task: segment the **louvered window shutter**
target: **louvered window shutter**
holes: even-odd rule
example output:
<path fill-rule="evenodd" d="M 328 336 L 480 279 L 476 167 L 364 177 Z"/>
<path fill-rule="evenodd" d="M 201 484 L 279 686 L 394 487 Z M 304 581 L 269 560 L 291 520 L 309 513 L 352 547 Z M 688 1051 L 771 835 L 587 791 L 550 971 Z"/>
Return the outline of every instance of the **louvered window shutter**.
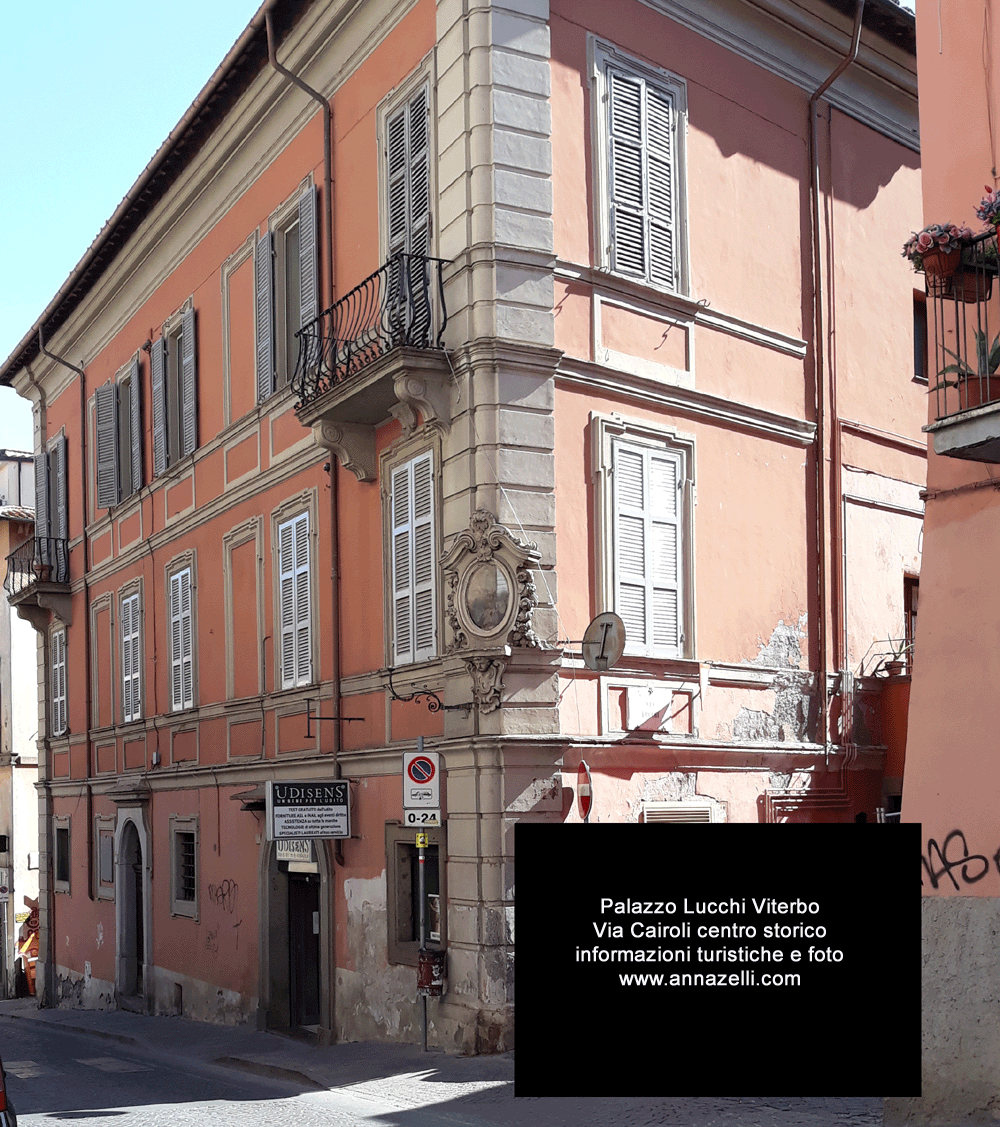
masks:
<path fill-rule="evenodd" d="M 66 639 L 65 630 L 59 630 L 51 635 L 51 654 L 52 662 L 51 685 L 52 700 L 51 719 L 53 733 L 57 735 L 64 733 L 67 727 Z"/>
<path fill-rule="evenodd" d="M 298 203 L 299 235 L 300 307 L 297 327 L 301 329 L 319 315 L 319 275 L 317 189 L 311 186 L 300 198 Z M 289 357 L 289 369 L 294 369 L 296 357 Z"/>
<path fill-rule="evenodd" d="M 97 456 L 97 507 L 110 508 L 117 504 L 119 499 L 118 410 L 118 392 L 116 384 L 111 383 L 97 389 L 95 393 Z"/>
<path fill-rule="evenodd" d="M 429 88 L 425 86 L 411 99 L 407 108 L 408 138 L 408 243 L 406 250 L 411 254 L 424 256 L 430 254 L 429 132 Z"/>
<path fill-rule="evenodd" d="M 152 343 L 150 358 L 153 428 L 153 475 L 158 476 L 164 472 L 167 467 L 167 411 L 166 388 L 166 363 L 167 341 L 164 337 Z"/>
<path fill-rule="evenodd" d="M 193 653 L 191 569 L 186 569 L 172 575 L 170 579 L 171 680 L 171 693 L 172 709 L 177 710 L 193 707 Z"/>
<path fill-rule="evenodd" d="M 140 674 L 141 668 L 139 595 L 135 594 L 122 601 L 122 619 L 121 623 L 122 637 L 123 709 L 125 723 L 141 718 L 140 699 Z"/>
<path fill-rule="evenodd" d="M 391 507 L 393 618 L 393 664 L 411 663 L 414 656 L 414 644 L 412 622 L 413 590 L 411 502 L 411 467 L 406 465 L 393 470 Z"/>
<path fill-rule="evenodd" d="M 52 477 L 52 502 L 54 510 L 51 515 L 51 524 L 54 537 L 66 542 L 69 537 L 67 472 L 67 462 L 68 444 L 65 435 L 56 440 L 50 455 L 50 466 Z M 65 550 L 60 548 L 60 552 Z"/>
<path fill-rule="evenodd" d="M 137 356 L 131 363 L 129 383 L 129 407 L 131 454 L 131 473 L 130 492 L 134 494 L 141 489 L 143 474 L 142 455 L 141 404 L 141 370 L 139 361 Z"/>
<path fill-rule="evenodd" d="M 431 454 L 417 458 L 412 464 L 413 549 L 414 661 L 434 657 L 436 649 L 436 605 L 433 464 Z"/>
<path fill-rule="evenodd" d="M 193 308 L 187 310 L 182 318 L 181 353 L 181 417 L 182 439 L 181 456 L 189 454 L 197 447 L 196 353 L 195 312 Z"/>
<path fill-rule="evenodd" d="M 675 247 L 674 182 L 674 102 L 670 94 L 641 78 L 608 68 L 607 75 L 610 151 L 609 165 L 611 269 L 674 288 L 677 284 Z"/>
<path fill-rule="evenodd" d="M 393 639 L 394 664 L 402 664 L 433 657 L 436 652 L 436 586 L 433 458 L 429 453 L 393 471 L 391 504 L 392 522 Z"/>
<path fill-rule="evenodd" d="M 270 231 L 258 240 L 254 252 L 256 339 L 256 373 L 258 402 L 263 401 L 271 395 L 275 387 L 274 335 L 274 281 L 273 270 L 274 248 L 274 235 Z"/>
<path fill-rule="evenodd" d="M 678 453 L 618 442 L 614 443 L 614 481 L 616 609 L 624 621 L 629 652 L 679 656 L 683 639 L 680 618 L 681 596 L 680 490 L 682 485 L 682 463 Z"/>
<path fill-rule="evenodd" d="M 388 218 L 388 251 L 390 256 L 407 251 L 407 229 L 408 225 L 407 204 L 408 164 L 407 107 L 403 106 L 389 117 L 387 123 L 387 152 Z"/>
<path fill-rule="evenodd" d="M 278 534 L 281 661 L 281 683 L 283 689 L 312 681 L 311 613 L 309 522 L 307 512 L 279 526 Z"/>

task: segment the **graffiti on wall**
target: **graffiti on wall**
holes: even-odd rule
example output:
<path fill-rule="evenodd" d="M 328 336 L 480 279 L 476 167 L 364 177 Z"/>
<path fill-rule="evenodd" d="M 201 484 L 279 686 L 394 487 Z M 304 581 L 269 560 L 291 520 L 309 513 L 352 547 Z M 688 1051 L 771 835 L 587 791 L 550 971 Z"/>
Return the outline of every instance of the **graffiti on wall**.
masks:
<path fill-rule="evenodd" d="M 940 845 L 935 838 L 928 838 L 926 852 L 922 857 L 922 884 L 929 883 L 932 889 L 937 890 L 944 880 L 950 881 L 953 891 L 960 891 L 963 886 L 976 884 L 994 870 L 1000 876 L 1000 846 L 990 858 L 981 853 L 971 853 L 964 832 L 955 828 L 946 836 Z"/>

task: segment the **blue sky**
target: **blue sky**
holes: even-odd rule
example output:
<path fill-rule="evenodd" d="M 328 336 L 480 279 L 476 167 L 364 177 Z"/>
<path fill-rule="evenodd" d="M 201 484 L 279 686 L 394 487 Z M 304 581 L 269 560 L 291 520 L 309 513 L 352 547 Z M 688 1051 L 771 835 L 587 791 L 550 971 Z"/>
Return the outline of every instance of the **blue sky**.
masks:
<path fill-rule="evenodd" d="M 0 209 L 6 218 L 3 255 L 0 259 L 0 360 L 6 358 L 30 329 L 160 145 L 184 113 L 260 6 L 260 0 L 47 0 L 43 3 L 5 5 L 0 71 Z M 0 389 L 0 448 L 32 450 L 31 409 L 12 389 Z"/>

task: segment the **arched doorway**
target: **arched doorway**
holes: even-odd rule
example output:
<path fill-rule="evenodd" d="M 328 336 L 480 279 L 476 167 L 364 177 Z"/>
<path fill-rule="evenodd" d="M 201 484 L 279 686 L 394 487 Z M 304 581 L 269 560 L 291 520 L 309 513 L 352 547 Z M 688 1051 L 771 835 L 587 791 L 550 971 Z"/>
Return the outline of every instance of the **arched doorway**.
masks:
<path fill-rule="evenodd" d="M 144 954 L 145 950 L 144 869 L 142 845 L 134 822 L 127 820 L 124 825 L 120 838 L 118 872 L 119 911 L 118 916 L 118 990 L 120 1001 L 127 1002 L 130 998 L 140 1002 L 144 995 Z"/>

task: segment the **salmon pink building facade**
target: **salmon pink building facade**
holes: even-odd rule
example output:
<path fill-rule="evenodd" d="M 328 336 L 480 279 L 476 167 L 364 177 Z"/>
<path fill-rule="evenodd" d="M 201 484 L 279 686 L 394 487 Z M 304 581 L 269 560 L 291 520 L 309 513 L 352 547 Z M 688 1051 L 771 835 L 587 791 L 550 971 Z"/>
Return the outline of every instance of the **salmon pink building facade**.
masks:
<path fill-rule="evenodd" d="M 942 7 L 917 3 L 921 127 L 924 165 L 922 224 L 950 223 L 971 228 L 971 239 L 941 269 L 925 263 L 931 344 L 927 497 L 921 614 L 909 716 L 902 818 L 922 825 L 923 1015 L 922 1098 L 887 1102 L 886 1123 L 938 1123 L 995 1119 L 1000 1098 L 1000 1045 L 996 1033 L 998 959 L 996 939 L 1000 908 L 1000 826 L 997 814 L 996 697 L 990 686 L 996 663 L 997 599 L 987 578 L 1000 518 L 995 486 L 1000 414 L 997 339 L 1000 323 L 996 241 L 996 144 L 993 124 L 998 107 L 992 50 L 995 34 L 991 5 L 964 1 Z M 968 76 L 959 90 L 952 79 L 957 72 Z"/>
<path fill-rule="evenodd" d="M 886 656 L 902 643 L 919 571 L 925 380 L 909 330 L 922 316 L 896 234 L 920 218 L 912 17 L 886 0 L 869 2 L 863 21 L 837 2 L 723 2 L 708 15 L 696 0 L 300 3 L 265 4 L 0 374 L 35 404 L 37 529 L 14 601 L 38 631 L 43 847 L 40 976 L 47 1000 L 315 1030 L 322 1038 L 419 1040 L 417 844 L 404 810 L 404 757 L 418 749 L 438 756 L 440 824 L 427 829 L 426 946 L 445 952 L 446 992 L 427 1004 L 432 1045 L 485 1052 L 513 1044 L 515 825 L 522 820 L 572 821 L 578 766 L 590 767 L 594 821 L 874 821 L 899 792 L 879 729 Z M 278 783 L 347 783 L 350 835 L 289 845 L 270 840 L 267 817 Z M 601 664 L 581 641 L 600 612 L 621 619 L 620 658 Z"/>

